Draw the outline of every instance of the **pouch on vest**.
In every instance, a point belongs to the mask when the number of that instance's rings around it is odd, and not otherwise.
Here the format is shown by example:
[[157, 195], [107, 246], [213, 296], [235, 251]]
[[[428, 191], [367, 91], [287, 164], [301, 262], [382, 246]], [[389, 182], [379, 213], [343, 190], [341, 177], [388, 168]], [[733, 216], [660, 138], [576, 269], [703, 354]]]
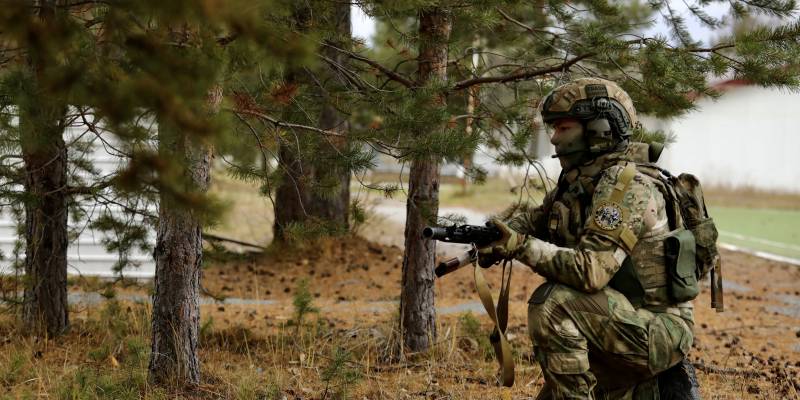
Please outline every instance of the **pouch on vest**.
[[718, 233], [713, 220], [708, 215], [700, 182], [694, 175], [684, 173], [678, 176], [675, 180], [676, 195], [679, 202], [682, 216], [686, 227], [694, 234], [696, 242], [696, 258], [697, 274], [699, 278], [704, 278], [720, 257], [716, 244]]
[[714, 221], [710, 218], [704, 218], [695, 225], [689, 228], [695, 236], [696, 244], [696, 261], [699, 278], [703, 279], [714, 265], [719, 257], [719, 253], [716, 245], [716, 241], [718, 237], [718, 232], [715, 226]]
[[692, 232], [688, 230], [681, 229], [673, 235], [666, 238], [664, 242], [664, 249], [667, 273], [669, 277], [668, 288], [668, 293], [671, 299], [677, 302], [682, 302], [692, 300], [698, 295], [700, 290], [697, 279], [697, 268], [695, 254], [696, 247], [695, 238]]

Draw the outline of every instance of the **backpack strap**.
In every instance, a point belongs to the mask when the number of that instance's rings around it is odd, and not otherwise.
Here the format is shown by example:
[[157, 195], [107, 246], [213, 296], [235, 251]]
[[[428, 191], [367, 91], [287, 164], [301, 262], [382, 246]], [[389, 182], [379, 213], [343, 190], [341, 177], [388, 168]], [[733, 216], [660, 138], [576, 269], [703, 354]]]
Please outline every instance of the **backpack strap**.
[[675, 177], [669, 171], [658, 166], [652, 163], [637, 163], [637, 170], [652, 178], [656, 181], [656, 187], [662, 195], [665, 201], [665, 206], [670, 230], [674, 230], [683, 226], [684, 219], [679, 200], [674, 188], [675, 182]]

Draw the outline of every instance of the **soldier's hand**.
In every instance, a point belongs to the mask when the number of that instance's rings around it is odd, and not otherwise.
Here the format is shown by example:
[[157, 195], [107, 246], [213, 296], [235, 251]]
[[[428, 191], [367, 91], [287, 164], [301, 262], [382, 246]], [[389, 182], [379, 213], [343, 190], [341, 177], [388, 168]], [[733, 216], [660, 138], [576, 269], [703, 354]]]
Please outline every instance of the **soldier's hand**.
[[488, 268], [500, 262], [504, 259], [503, 255], [495, 252], [493, 247], [485, 247], [478, 250], [477, 257], [478, 265], [483, 268]]
[[510, 228], [503, 222], [498, 219], [491, 219], [490, 224], [498, 229], [502, 234], [501, 238], [479, 249], [478, 255], [479, 265], [486, 267], [493, 265], [502, 260], [513, 258], [516, 253], [522, 248], [527, 237], [520, 234]]

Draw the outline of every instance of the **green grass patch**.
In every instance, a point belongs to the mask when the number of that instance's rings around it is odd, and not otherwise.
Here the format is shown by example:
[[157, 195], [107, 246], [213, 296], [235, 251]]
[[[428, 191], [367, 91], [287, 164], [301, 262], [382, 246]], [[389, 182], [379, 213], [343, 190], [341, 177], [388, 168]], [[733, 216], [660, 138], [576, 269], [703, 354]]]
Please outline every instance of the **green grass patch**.
[[768, 209], [759, 209], [732, 207], [710, 207], [709, 212], [714, 219], [720, 232], [720, 241], [755, 250], [764, 251], [788, 257], [800, 259], [800, 211]]

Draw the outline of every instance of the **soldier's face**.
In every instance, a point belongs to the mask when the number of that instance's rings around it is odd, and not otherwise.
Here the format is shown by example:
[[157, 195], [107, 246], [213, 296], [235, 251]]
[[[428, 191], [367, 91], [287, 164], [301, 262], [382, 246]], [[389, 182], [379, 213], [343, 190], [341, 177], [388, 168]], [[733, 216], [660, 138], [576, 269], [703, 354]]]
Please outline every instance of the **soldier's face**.
[[557, 155], [559, 153], [559, 158], [562, 168], [569, 168], [582, 154], [576, 154], [576, 150], [580, 150], [584, 148], [583, 139], [584, 129], [582, 124], [577, 119], [558, 119], [553, 124], [553, 132], [550, 141], [555, 147]]

